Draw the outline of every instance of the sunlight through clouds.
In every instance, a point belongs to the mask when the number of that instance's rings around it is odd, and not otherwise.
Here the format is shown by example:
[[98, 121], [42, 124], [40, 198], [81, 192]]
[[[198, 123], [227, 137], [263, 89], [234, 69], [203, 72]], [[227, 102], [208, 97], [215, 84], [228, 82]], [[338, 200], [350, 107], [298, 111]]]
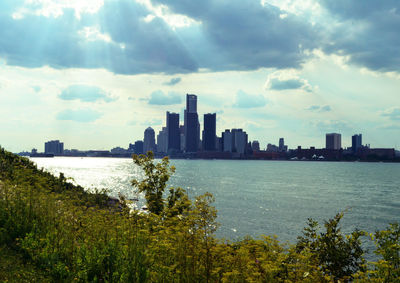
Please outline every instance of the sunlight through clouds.
[[47, 17], [58, 17], [63, 15], [64, 9], [74, 9], [76, 18], [80, 18], [82, 13], [86, 13], [93, 14], [97, 12], [104, 4], [104, 0], [26, 0], [25, 4], [29, 8], [23, 8], [16, 12], [16, 17], [22, 17], [26, 14], [30, 13]]

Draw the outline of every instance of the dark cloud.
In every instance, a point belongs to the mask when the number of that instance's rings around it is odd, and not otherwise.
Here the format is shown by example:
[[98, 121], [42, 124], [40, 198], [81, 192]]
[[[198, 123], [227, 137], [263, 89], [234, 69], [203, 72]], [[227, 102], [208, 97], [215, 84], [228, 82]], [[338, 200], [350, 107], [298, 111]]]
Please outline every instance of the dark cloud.
[[74, 110], [68, 109], [58, 113], [56, 117], [57, 120], [67, 120], [79, 122], [92, 122], [98, 119], [102, 116], [102, 113], [89, 109], [82, 109]]
[[337, 53], [350, 56], [350, 62], [368, 68], [372, 70], [386, 72], [391, 71], [400, 72], [400, 39], [399, 33], [400, 27], [400, 1], [396, 0], [377, 1], [371, 0], [360, 1], [358, 0], [324, 0], [320, 2], [336, 19], [339, 23], [336, 28], [332, 30], [328, 36], [329, 43], [325, 45], [324, 50], [329, 53]]
[[[167, 5], [172, 12], [188, 16], [196, 21], [192, 26], [172, 28], [162, 19], [156, 16], [149, 20], [143, 20], [152, 13], [145, 6], [134, 1], [124, 0], [106, 1], [97, 13], [92, 14], [82, 13], [80, 19], [76, 18], [74, 9], [64, 9], [63, 14], [57, 17], [36, 15], [42, 4], [30, 1], [16, 0], [2, 0], [0, 6], [0, 57], [5, 59], [7, 64], [32, 68], [46, 66], [59, 69], [68, 68], [103, 68], [118, 74], [130, 74], [153, 73], [173, 74], [195, 72], [202, 68], [213, 71], [236, 70], [253, 70], [264, 67], [281, 69], [290, 68], [300, 68], [312, 53], [307, 51], [320, 48], [325, 52], [349, 56], [350, 62], [377, 71], [400, 71], [400, 35], [400, 2], [396, 0], [378, 1], [339, 0], [335, 1], [322, 0], [321, 4], [335, 20], [312, 24], [301, 16], [287, 13], [282, 17], [283, 12], [278, 8], [268, 4], [262, 5], [259, 0], [243, 1], [235, 0], [227, 1], [213, 0], [197, 1], [175, 0], [154, 0], [153, 3]], [[294, 89], [300, 85], [299, 81], [289, 80], [285, 82], [277, 82], [276, 88]], [[21, 6], [27, 12], [15, 17]], [[179, 83], [178, 77], [167, 83]]]
[[384, 111], [381, 115], [389, 118], [392, 120], [400, 120], [400, 108], [396, 107], [398, 108], [394, 107], [396, 108], [391, 108]]
[[102, 100], [106, 102], [111, 102], [116, 100], [116, 99], [109, 96], [105, 91], [100, 88], [95, 86], [85, 85], [72, 85], [65, 89], [59, 94], [59, 98], [65, 100], [79, 100], [85, 102], [94, 102], [100, 100]]
[[297, 89], [302, 87], [305, 84], [299, 80], [295, 79], [284, 80], [274, 79], [270, 82], [271, 84], [270, 89], [277, 90], [278, 90]]
[[302, 89], [308, 92], [312, 92], [312, 88], [306, 80], [298, 78], [286, 79], [274, 78], [272, 78], [268, 80], [267, 84], [267, 88], [269, 89], [281, 91], [281, 90], [285, 90]]
[[236, 100], [233, 106], [233, 107], [240, 108], [253, 108], [262, 107], [266, 105], [266, 100], [264, 96], [262, 95], [252, 95], [248, 94], [241, 90], [239, 90], [236, 95]]
[[[81, 14], [81, 19], [77, 19], [73, 9], [64, 9], [63, 14], [57, 17], [48, 17], [27, 13], [16, 19], [11, 16], [22, 5], [24, 1], [4, 0], [0, 5], [0, 56], [6, 59], [7, 64], [28, 67], [39, 67], [48, 65], [53, 68], [104, 68], [119, 74], [160, 73], [171, 74], [178, 73], [197, 72], [199, 67], [211, 70], [251, 70], [263, 67], [274, 67], [278, 68], [299, 67], [306, 57], [302, 51], [315, 47], [316, 30], [304, 21], [290, 14], [284, 19], [280, 17], [281, 10], [269, 5], [262, 6], [259, 1], [204, 1], [188, 4], [188, 1], [158, 1], [169, 6], [173, 11], [182, 13], [202, 22], [186, 28], [178, 28], [174, 30], [159, 17], [155, 17], [151, 20], [145, 21], [146, 16], [153, 14], [146, 7], [133, 1], [124, 0], [114, 1], [105, 1], [104, 6], [95, 14]], [[40, 8], [40, 4], [24, 4], [27, 11]]]
[[[303, 20], [289, 13], [286, 18], [281, 18], [281, 10], [268, 4], [263, 7], [259, 1], [241, 1], [237, 0], [227, 1], [212, 0], [202, 1], [168, 0], [156, 0], [155, 2], [166, 5], [174, 12], [186, 15], [202, 23], [199, 27], [191, 28], [188, 34], [181, 35], [189, 49], [193, 50], [195, 58], [200, 58], [198, 66], [215, 70], [248, 70], [263, 67], [273, 67], [278, 68], [299, 67], [306, 57], [302, 51], [314, 48], [319, 36], [317, 30]], [[206, 45], [200, 44], [206, 41]], [[206, 49], [207, 53], [201, 52]], [[199, 43], [200, 38], [204, 39]]]
[[179, 93], [173, 92], [164, 93], [163, 91], [159, 90], [158, 90], [151, 93], [149, 98], [148, 100], [148, 104], [157, 105], [169, 105], [180, 104], [182, 101], [182, 97]]
[[[143, 6], [133, 1], [122, 0], [118, 1], [105, 1], [104, 6], [95, 14], [82, 14], [80, 19], [76, 19], [73, 9], [63, 9], [63, 15], [56, 17], [48, 17], [27, 13], [18, 18], [13, 17], [14, 12], [23, 5], [22, 1], [6, 0], [0, 4], [0, 57], [5, 58], [7, 64], [28, 67], [35, 67], [48, 66], [59, 69], [66, 68], [105, 68], [115, 73], [124, 74], [153, 73], [183, 73], [197, 71], [197, 66], [182, 43], [173, 31], [163, 20], [156, 18], [149, 22], [143, 20], [150, 12]], [[40, 4], [25, 4], [26, 10], [40, 8]]]
[[181, 78], [179, 77], [175, 77], [177, 78], [173, 78], [169, 81], [164, 83], [164, 85], [172, 86], [178, 84], [181, 80]]

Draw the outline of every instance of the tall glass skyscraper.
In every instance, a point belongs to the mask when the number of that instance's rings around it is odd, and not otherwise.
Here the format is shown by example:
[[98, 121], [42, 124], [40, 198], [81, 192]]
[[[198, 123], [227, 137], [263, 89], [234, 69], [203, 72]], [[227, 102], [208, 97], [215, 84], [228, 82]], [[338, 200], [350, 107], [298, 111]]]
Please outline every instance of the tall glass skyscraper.
[[204, 114], [204, 122], [203, 143], [203, 150], [208, 151], [215, 151], [216, 147], [216, 113], [210, 114], [212, 113], [207, 113], [209, 114]]
[[200, 131], [198, 119], [197, 106], [197, 96], [193, 94], [186, 94], [186, 108], [184, 112], [184, 134], [185, 146], [184, 148], [186, 152], [197, 152], [199, 147]]
[[357, 134], [352, 136], [352, 149], [353, 153], [355, 153], [359, 150], [358, 149], [362, 147], [362, 135], [360, 134], [357, 135]]
[[177, 113], [170, 113], [168, 110], [166, 114], [167, 130], [167, 147], [168, 151], [179, 151], [180, 149], [180, 140], [179, 119], [179, 114]]

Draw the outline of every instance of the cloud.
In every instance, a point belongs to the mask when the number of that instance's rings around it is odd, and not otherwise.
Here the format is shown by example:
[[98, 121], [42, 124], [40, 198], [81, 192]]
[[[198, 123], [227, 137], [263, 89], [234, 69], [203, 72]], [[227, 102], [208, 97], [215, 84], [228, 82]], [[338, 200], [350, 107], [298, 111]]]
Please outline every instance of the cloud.
[[[163, 20], [157, 17], [150, 21], [142, 20], [148, 15], [152, 13], [143, 5], [134, 1], [123, 0], [115, 1], [104, 1], [104, 5], [94, 13], [80, 13], [80, 18], [76, 17], [74, 9], [64, 8], [56, 16], [52, 15], [46, 16], [41, 13], [42, 6], [35, 1], [5, 0], [0, 5], [0, 26], [5, 28], [0, 29], [0, 56], [6, 60], [6, 64], [32, 68], [46, 66], [58, 69], [73, 68], [103, 68], [118, 74], [165, 73], [184, 73], [197, 71], [197, 65], [176, 34]], [[19, 10], [27, 11], [26, 13], [16, 14]]]
[[32, 86], [32, 89], [36, 92], [40, 92], [41, 88], [40, 86], [34, 85], [36, 86]]
[[315, 105], [314, 105], [310, 106], [310, 107], [305, 110], [307, 110], [315, 112], [330, 112], [332, 110], [330, 106], [329, 105], [321, 106]]
[[[133, 1], [128, 0], [100, 1], [93, 10], [89, 5], [77, 10], [70, 4], [54, 5], [47, 1], [2, 0], [0, 6], [0, 26], [5, 28], [0, 29], [0, 57], [6, 59], [6, 64], [32, 68], [46, 66], [58, 69], [73, 68], [103, 68], [117, 74], [136, 74], [151, 73], [174, 74], [197, 72], [201, 69], [214, 71], [237, 70], [256, 70], [260, 68], [298, 69], [313, 55], [312, 50], [320, 49], [327, 53], [349, 57], [349, 62], [372, 70], [386, 72], [400, 72], [400, 38], [397, 33], [400, 28], [400, 2], [396, 0], [370, 1], [366, 4], [358, 0], [319, 1], [317, 7], [322, 7], [323, 17], [307, 17], [307, 13], [296, 13], [278, 8], [263, 1], [225, 1], [213, 0], [197, 1], [175, 0]], [[301, 82], [293, 80], [281, 80], [272, 85], [279, 89], [294, 89], [299, 87]], [[185, 25], [174, 25], [172, 19], [185, 18]]]
[[296, 89], [302, 90], [306, 92], [313, 92], [313, 88], [307, 80], [301, 78], [297, 75], [297, 71], [293, 70], [283, 70], [281, 71], [277, 71], [269, 75], [265, 84], [265, 88], [267, 89], [279, 91], [290, 90], [298, 90]]
[[343, 132], [348, 133], [352, 129], [349, 124], [348, 122], [340, 120], [327, 120], [323, 121], [313, 122], [311, 124], [315, 127], [321, 131], [326, 133], [330, 132], [343, 133]]
[[236, 95], [236, 100], [234, 104], [233, 103], [233, 107], [240, 108], [251, 108], [262, 107], [266, 105], [266, 100], [264, 96], [262, 95], [252, 95], [248, 94], [241, 90], [239, 90]]
[[135, 126], [138, 125], [147, 127], [152, 126], [158, 126], [162, 124], [162, 120], [160, 119], [151, 119], [143, 122], [135, 121], [137, 120], [132, 120], [127, 123], [127, 125], [131, 126]]
[[171, 80], [167, 82], [164, 83], [164, 85], [172, 86], [178, 84], [181, 80], [181, 78], [179, 77], [175, 77], [177, 78], [171, 78]]
[[95, 86], [85, 85], [71, 85], [65, 89], [59, 94], [59, 98], [63, 100], [79, 100], [83, 102], [94, 102], [100, 100], [102, 100], [106, 102], [111, 102], [116, 100], [116, 99], [109, 96], [105, 91], [100, 88]]
[[[247, 2], [239, 1], [203, 1], [189, 4], [184, 1], [152, 1], [164, 5], [153, 10], [138, 1], [121, 0], [115, 1], [106, 1], [92, 13], [80, 13], [78, 18], [75, 10], [67, 6], [61, 7], [55, 15], [44, 15], [42, 6], [35, 1], [5, 0], [0, 5], [0, 26], [8, 28], [0, 30], [0, 57], [4, 57], [8, 65], [16, 65], [30, 68], [48, 66], [58, 69], [71, 68], [103, 68], [118, 74], [162, 73], [169, 74], [196, 72], [201, 68], [214, 71], [231, 70], [255, 70], [263, 67], [286, 68], [290, 67], [299, 68], [309, 56], [304, 50], [317, 48], [319, 33], [313, 26], [294, 14], [289, 14], [282, 19], [280, 9], [269, 4], [261, 5], [260, 1]], [[171, 17], [182, 16], [187, 18], [190, 24], [174, 28], [159, 12]], [[21, 9], [28, 12], [16, 14]]]
[[89, 109], [84, 109], [74, 110], [68, 109], [58, 113], [56, 117], [57, 120], [67, 120], [79, 122], [92, 122], [98, 119], [102, 116], [102, 113]]
[[398, 107], [395, 107], [387, 109], [380, 114], [385, 117], [389, 117], [392, 120], [400, 120], [400, 108]]
[[168, 6], [174, 13], [185, 15], [200, 23], [198, 27], [191, 27], [190, 34], [181, 34], [183, 39], [193, 52], [195, 58], [200, 58], [198, 66], [214, 70], [251, 70], [266, 67], [286, 68], [291, 67], [298, 68], [307, 56], [302, 50], [315, 48], [316, 39], [319, 35], [312, 25], [292, 14], [288, 14], [286, 18], [282, 19], [280, 9], [268, 4], [262, 5], [260, 1], [241, 1], [237, 0], [227, 1], [210, 0], [204, 1], [167, 0], [152, 1]]
[[331, 21], [336, 23], [333, 29], [327, 29], [327, 41], [324, 46], [324, 51], [328, 53], [339, 53], [342, 55], [349, 56], [349, 62], [375, 71], [388, 72], [400, 72], [400, 39], [398, 32], [400, 29], [400, 2], [396, 0], [378, 1], [370, 1], [348, 0], [336, 0], [334, 1], [324, 0], [319, 3], [334, 17]]
[[314, 111], [321, 109], [320, 108], [320, 106], [314, 105], [312, 106], [311, 106], [305, 110]]
[[400, 130], [400, 125], [396, 125], [392, 124], [390, 125], [386, 125], [379, 127], [379, 129], [390, 130], [394, 130], [392, 131], [397, 130], [395, 131], [399, 130]]
[[182, 97], [179, 93], [173, 92], [164, 93], [164, 92], [160, 90], [156, 90], [158, 91], [155, 91], [150, 94], [150, 98], [148, 100], [148, 104], [155, 105], [171, 105], [180, 104], [182, 101]]

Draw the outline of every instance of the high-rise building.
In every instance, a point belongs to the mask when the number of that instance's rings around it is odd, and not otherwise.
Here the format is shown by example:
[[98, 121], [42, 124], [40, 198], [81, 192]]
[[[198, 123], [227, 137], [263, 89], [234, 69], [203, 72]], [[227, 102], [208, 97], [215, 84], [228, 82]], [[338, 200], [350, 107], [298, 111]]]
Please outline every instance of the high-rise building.
[[199, 147], [200, 131], [197, 109], [197, 96], [193, 94], [186, 94], [186, 108], [184, 112], [184, 142], [185, 140], [184, 150], [187, 152], [197, 152]]
[[147, 153], [149, 151], [155, 152], [156, 151], [155, 138], [155, 133], [153, 128], [149, 127], [144, 131], [144, 140], [143, 149], [144, 153]]
[[326, 149], [330, 149], [337, 150], [341, 149], [341, 134], [335, 133], [327, 133], [326, 136]]
[[144, 145], [143, 141], [139, 140], [135, 142], [134, 145], [134, 153], [137, 154], [142, 154], [144, 153], [143, 149]]
[[53, 140], [45, 143], [45, 154], [51, 154], [58, 155], [62, 155], [64, 151], [64, 144], [58, 140]]
[[168, 111], [166, 115], [167, 131], [167, 150], [168, 152], [173, 151], [179, 151], [180, 149], [180, 140], [179, 119], [179, 114], [177, 113], [171, 113]]
[[233, 147], [232, 140], [232, 134], [230, 130], [228, 129], [226, 129], [222, 134], [222, 145], [223, 143], [222, 151], [227, 152], [232, 152]]
[[281, 153], [284, 149], [284, 138], [280, 138], [279, 141], [279, 150]]
[[216, 149], [216, 113], [210, 114], [212, 113], [207, 113], [209, 114], [204, 114], [204, 121], [203, 142], [203, 150], [206, 151], [215, 151]]
[[259, 151], [260, 151], [260, 146], [259, 141], [255, 140], [254, 140], [251, 145], [252, 150], [256, 152]]
[[352, 149], [353, 153], [356, 153], [362, 146], [362, 134], [360, 134], [356, 135], [358, 134], [352, 136]]
[[186, 109], [188, 113], [197, 113], [197, 96], [193, 94], [187, 94], [186, 97]]
[[163, 153], [167, 153], [168, 150], [167, 145], [167, 129], [166, 127], [162, 127], [162, 129], [157, 136], [157, 152]]
[[232, 129], [231, 134], [232, 132], [232, 137], [233, 151], [244, 155], [248, 141], [248, 137], [246, 132], [241, 129]]

